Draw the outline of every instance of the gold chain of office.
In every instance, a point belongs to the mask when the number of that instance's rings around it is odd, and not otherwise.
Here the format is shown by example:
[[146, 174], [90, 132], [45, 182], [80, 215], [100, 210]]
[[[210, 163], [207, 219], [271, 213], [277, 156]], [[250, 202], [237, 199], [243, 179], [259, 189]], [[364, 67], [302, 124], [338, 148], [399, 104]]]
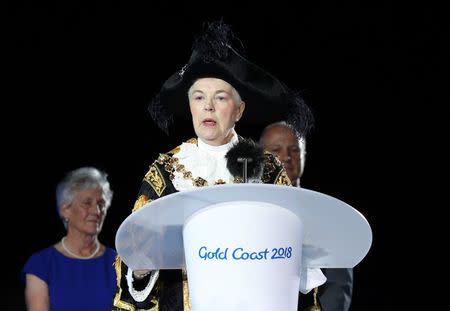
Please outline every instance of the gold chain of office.
[[[179, 159], [175, 157], [171, 157], [166, 154], [160, 154], [158, 161], [159, 164], [164, 165], [165, 170], [170, 174], [169, 178], [173, 181], [175, 177], [175, 172], [182, 174], [183, 178], [190, 179], [195, 187], [203, 187], [209, 185], [208, 181], [201, 177], [193, 177], [192, 172], [187, 170], [184, 165], [179, 163]], [[213, 184], [215, 185], [226, 184], [225, 180], [219, 179]], [[242, 183], [243, 181], [241, 177], [235, 177], [233, 183]]]

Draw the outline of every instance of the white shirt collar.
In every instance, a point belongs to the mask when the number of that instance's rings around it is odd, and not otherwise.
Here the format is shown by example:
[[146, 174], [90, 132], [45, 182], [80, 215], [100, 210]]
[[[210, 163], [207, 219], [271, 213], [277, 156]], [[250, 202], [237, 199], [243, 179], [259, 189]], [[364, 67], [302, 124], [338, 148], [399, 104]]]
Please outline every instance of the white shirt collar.
[[230, 141], [226, 144], [218, 146], [213, 146], [206, 143], [200, 138], [198, 138], [198, 148], [203, 151], [205, 151], [211, 154], [215, 154], [217, 153], [222, 154], [224, 155], [232, 146], [238, 142], [238, 138], [237, 134], [234, 129], [232, 129], [232, 133], [233, 135]]
[[238, 136], [233, 128], [233, 136], [229, 143], [219, 146], [212, 146], [207, 144], [198, 137], [197, 145], [189, 143], [183, 143], [180, 147], [179, 152], [173, 156], [178, 159], [179, 163], [183, 165], [185, 171], [190, 172], [192, 177], [185, 177], [183, 172], [179, 171], [174, 171], [173, 173], [174, 177], [172, 181], [175, 188], [180, 191], [186, 190], [194, 188], [193, 179], [200, 177], [207, 181], [208, 185], [213, 185], [220, 181], [222, 183], [234, 183], [234, 178], [227, 168], [227, 161], [225, 157], [226, 154], [233, 145], [238, 142]]

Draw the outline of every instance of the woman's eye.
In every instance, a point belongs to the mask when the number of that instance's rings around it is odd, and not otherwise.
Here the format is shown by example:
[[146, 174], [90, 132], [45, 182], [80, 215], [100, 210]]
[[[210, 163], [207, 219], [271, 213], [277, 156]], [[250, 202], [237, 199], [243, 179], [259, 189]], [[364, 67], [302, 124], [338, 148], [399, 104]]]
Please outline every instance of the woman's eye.
[[228, 95], [226, 94], [217, 94], [215, 98], [216, 98], [217, 101], [224, 101], [228, 100]]

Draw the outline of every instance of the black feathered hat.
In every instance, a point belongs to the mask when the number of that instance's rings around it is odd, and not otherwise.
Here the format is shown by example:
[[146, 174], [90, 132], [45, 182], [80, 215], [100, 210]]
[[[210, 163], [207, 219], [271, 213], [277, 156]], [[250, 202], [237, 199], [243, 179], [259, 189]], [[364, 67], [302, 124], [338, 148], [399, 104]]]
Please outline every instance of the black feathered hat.
[[246, 103], [246, 109], [239, 123], [247, 125], [258, 124], [266, 125], [273, 122], [284, 120], [293, 126], [300, 134], [306, 134], [307, 130], [311, 127], [312, 115], [308, 107], [300, 97], [291, 91], [273, 75], [246, 59], [242, 52], [238, 52], [238, 48], [230, 44], [239, 41], [233, 34], [229, 26], [220, 21], [207, 24], [206, 30], [195, 39], [190, 59], [184, 66], [165, 81], [159, 93], [149, 104], [149, 111], [153, 119], [163, 131], [169, 134], [169, 128], [175, 120], [190, 120], [188, 90], [198, 78], [219, 78], [229, 83], [235, 88]]

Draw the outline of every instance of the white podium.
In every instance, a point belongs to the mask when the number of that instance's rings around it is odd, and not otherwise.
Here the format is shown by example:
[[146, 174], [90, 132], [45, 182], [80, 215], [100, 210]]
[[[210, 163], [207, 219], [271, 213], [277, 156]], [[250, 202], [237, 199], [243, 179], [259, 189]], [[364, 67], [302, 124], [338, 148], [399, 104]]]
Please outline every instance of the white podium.
[[372, 244], [372, 235], [370, 227], [364, 216], [351, 206], [333, 197], [317, 192], [301, 188], [263, 184], [235, 184], [208, 187], [171, 194], [147, 204], [126, 218], [117, 231], [116, 248], [123, 261], [132, 269], [187, 269], [192, 311], [215, 310], [297, 310], [301, 268], [352, 268], [364, 258]]

